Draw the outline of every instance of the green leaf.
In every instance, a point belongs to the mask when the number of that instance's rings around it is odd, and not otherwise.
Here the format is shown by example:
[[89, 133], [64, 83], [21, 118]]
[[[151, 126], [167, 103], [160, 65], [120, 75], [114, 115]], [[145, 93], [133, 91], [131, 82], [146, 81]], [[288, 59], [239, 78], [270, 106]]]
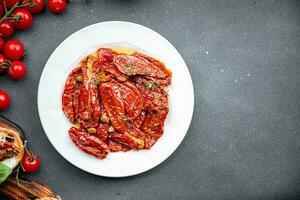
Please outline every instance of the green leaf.
[[7, 177], [11, 174], [12, 170], [12, 169], [5, 165], [6, 164], [0, 163], [0, 184], [5, 181]]

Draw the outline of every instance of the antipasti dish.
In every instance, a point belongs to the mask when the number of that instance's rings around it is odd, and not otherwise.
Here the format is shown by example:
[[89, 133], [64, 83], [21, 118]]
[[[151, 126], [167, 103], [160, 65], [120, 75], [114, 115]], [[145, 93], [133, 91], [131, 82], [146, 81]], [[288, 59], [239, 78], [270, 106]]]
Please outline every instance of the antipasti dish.
[[109, 152], [113, 152], [146, 149], [150, 149], [163, 134], [165, 120], [169, 111], [168, 102], [168, 95], [164, 88], [171, 84], [172, 72], [167, 69], [163, 63], [156, 59], [140, 53], [123, 50], [119, 53], [115, 50], [108, 48], [99, 48], [96, 52], [88, 56], [80, 62], [79, 66], [72, 70], [67, 79], [62, 96], [62, 108], [67, 117], [75, 125], [69, 129], [69, 135], [71, 139], [81, 150], [98, 158], [102, 159], [106, 157]]
[[81, 169], [97, 175], [112, 177], [121, 177], [135, 175], [146, 171], [158, 165], [171, 155], [180, 144], [187, 132], [192, 117], [194, 102], [194, 95], [192, 81], [185, 62], [175, 48], [162, 36], [150, 29], [137, 24], [126, 22], [103, 22], [86, 27], [71, 35], [56, 48], [48, 60], [41, 76], [38, 91], [38, 110], [42, 125], [48, 138], [57, 151], [72, 164]]

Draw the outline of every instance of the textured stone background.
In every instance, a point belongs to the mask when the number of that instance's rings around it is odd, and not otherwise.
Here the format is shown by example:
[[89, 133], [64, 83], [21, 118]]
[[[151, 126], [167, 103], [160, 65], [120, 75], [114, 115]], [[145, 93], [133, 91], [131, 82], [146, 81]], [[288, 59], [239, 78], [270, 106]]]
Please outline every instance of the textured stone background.
[[[86, 5], [79, 0], [73, 0], [68, 6], [67, 12], [60, 16], [54, 16], [47, 11], [40, 15], [34, 17], [34, 24], [29, 31], [20, 32], [14, 36], [25, 43], [28, 55], [28, 74], [26, 78], [15, 83], [4, 76], [0, 76], [0, 88], [7, 90], [12, 98], [11, 107], [1, 113], [19, 124], [25, 131], [32, 149], [42, 157], [42, 166], [39, 172], [31, 176], [52, 186], [65, 200], [124, 199], [217, 199], [300, 199], [300, 193], [300, 56], [300, 1], [274, 0], [257, 1], [249, 0], [242, 1], [158, 0], [92, 0]], [[192, 76], [195, 90], [195, 107], [193, 120], [185, 140], [177, 150], [168, 160], [149, 172], [129, 178], [113, 179], [94, 176], [72, 166], [57, 153], [47, 139], [39, 120], [37, 108], [37, 91], [39, 79], [43, 68], [52, 51], [67, 37], [75, 31], [91, 24], [110, 20], [121, 20], [139, 23], [155, 30], [167, 38], [178, 50], [186, 61]]]

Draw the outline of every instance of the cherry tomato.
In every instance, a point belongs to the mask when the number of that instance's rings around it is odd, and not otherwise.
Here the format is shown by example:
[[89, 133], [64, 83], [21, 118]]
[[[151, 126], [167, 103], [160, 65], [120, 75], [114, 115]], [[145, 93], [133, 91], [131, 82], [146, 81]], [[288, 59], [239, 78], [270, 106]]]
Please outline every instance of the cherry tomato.
[[26, 63], [24, 63], [20, 61], [14, 61], [12, 62], [10, 67], [6, 69], [7, 71], [8, 76], [12, 79], [14, 80], [18, 80], [22, 78], [26, 75], [27, 68], [25, 64]]
[[44, 0], [23, 0], [23, 3], [29, 3], [31, 2], [35, 4], [32, 6], [27, 6], [23, 8], [25, 9], [32, 13], [37, 13], [41, 12], [44, 8]]
[[3, 48], [5, 43], [4, 39], [1, 37], [0, 38], [0, 50], [1, 52]]
[[4, 14], [4, 9], [2, 1], [0, 4], [0, 16], [1, 18]]
[[13, 35], [14, 31], [14, 27], [13, 26], [8, 20], [4, 20], [0, 25], [0, 33], [2, 37], [11, 37], [9, 36]]
[[0, 110], [4, 109], [8, 107], [10, 103], [10, 97], [7, 92], [4, 92], [6, 91], [0, 89]]
[[66, 0], [48, 0], [48, 6], [49, 10], [55, 14], [59, 14], [64, 12], [66, 9], [67, 3], [66, 5]]
[[32, 16], [30, 12], [29, 11], [22, 8], [18, 8], [20, 9], [16, 9], [13, 13], [13, 15], [20, 18], [21, 19], [18, 19], [14, 21], [13, 20], [13, 25], [16, 29], [21, 30], [28, 29], [32, 24]]
[[19, 0], [4, 0], [4, 1], [6, 4], [6, 6], [8, 9], [13, 7], [15, 4], [19, 3]]
[[[7, 60], [5, 56], [2, 54], [0, 54], [0, 73], [4, 72], [6, 69], [6, 68], [3, 68], [3, 64], [4, 65], [8, 64], [7, 63]], [[4, 66], [5, 67], [7, 66]]]
[[7, 58], [11, 60], [18, 60], [24, 56], [25, 50], [24, 45], [19, 40], [13, 39], [14, 40], [9, 40], [9, 41], [5, 43], [3, 50], [4, 53]]
[[29, 153], [25, 153], [22, 159], [22, 167], [25, 172], [30, 173], [35, 172], [39, 169], [40, 165], [40, 158], [35, 154], [31, 152]]

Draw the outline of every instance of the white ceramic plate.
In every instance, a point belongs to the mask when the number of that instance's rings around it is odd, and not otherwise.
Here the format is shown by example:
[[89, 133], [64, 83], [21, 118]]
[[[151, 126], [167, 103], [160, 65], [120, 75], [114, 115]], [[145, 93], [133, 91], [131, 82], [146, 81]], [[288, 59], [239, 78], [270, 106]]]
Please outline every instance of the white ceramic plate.
[[[141, 25], [127, 22], [112, 21], [95, 24], [84, 28], [76, 32], [63, 41], [55, 50], [49, 58], [43, 71], [41, 77], [38, 90], [38, 109], [41, 122], [47, 136], [50, 141], [55, 148], [64, 158], [77, 167], [92, 174], [110, 177], [122, 177], [134, 175], [144, 172], [158, 165], [171, 155], [180, 144], [187, 132], [192, 118], [194, 102], [194, 92], [191, 77], [187, 67], [183, 59], [174, 47], [163, 37], [154, 31]], [[124, 47], [133, 49], [147, 54], [164, 62], [167, 68], [171, 69], [173, 75], [172, 84], [168, 90], [170, 102], [170, 112], [167, 118], [165, 126], [165, 133], [150, 150], [110, 153], [106, 159], [101, 160], [85, 153], [75, 146], [69, 137], [68, 130], [72, 125], [63, 113], [61, 103], [61, 95], [67, 77], [69, 73], [84, 57], [98, 48], [103, 47]]]

